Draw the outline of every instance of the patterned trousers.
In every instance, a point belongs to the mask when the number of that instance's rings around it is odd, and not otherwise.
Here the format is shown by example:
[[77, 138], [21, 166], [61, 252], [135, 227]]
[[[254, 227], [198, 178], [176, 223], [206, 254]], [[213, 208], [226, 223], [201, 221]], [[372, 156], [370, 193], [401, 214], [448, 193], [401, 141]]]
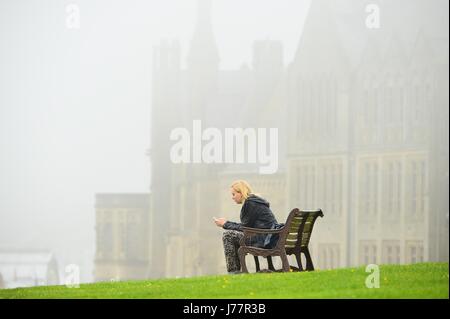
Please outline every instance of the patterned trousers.
[[238, 250], [240, 246], [239, 243], [243, 236], [243, 232], [234, 230], [225, 230], [222, 237], [226, 262], [227, 272], [233, 272], [240, 271], [241, 267], [239, 258], [238, 254]]

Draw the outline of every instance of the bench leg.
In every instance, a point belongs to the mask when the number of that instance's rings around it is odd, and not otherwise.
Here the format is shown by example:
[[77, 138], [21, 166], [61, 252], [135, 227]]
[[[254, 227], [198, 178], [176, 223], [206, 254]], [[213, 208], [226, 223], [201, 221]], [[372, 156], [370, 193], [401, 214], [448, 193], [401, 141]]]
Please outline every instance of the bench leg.
[[267, 259], [268, 265], [268, 269], [272, 271], [276, 271], [275, 270], [272, 260], [272, 256], [268, 256]]
[[300, 251], [296, 251], [295, 254], [294, 253], [299, 269], [299, 271], [303, 271], [303, 269], [301, 259], [301, 255]]
[[246, 252], [241, 248], [238, 249], [238, 253], [241, 266], [241, 271], [244, 273], [248, 273], [248, 270], [246, 266], [245, 259]]
[[254, 256], [255, 263], [256, 267], [256, 271], [259, 272], [260, 270], [260, 266], [258, 256]]
[[282, 268], [283, 272], [289, 272], [289, 270], [290, 268], [288, 259], [286, 253], [283, 251], [280, 256], [282, 261]]
[[313, 271], [314, 269], [313, 263], [311, 258], [310, 253], [308, 248], [307, 247], [304, 251], [304, 252], [306, 259], [306, 270], [309, 271]]

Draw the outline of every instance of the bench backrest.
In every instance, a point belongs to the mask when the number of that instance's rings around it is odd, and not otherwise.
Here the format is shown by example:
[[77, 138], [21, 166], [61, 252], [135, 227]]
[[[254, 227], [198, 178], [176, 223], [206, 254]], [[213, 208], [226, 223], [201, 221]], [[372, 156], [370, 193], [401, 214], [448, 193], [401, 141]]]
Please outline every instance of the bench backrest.
[[[317, 217], [324, 217], [323, 213], [321, 209], [312, 211], [301, 211], [297, 208], [294, 208], [290, 213], [285, 224], [285, 230], [281, 236], [280, 241], [285, 243], [284, 244], [285, 249], [291, 249], [303, 247], [307, 247], [309, 243], [312, 231]], [[285, 236], [285, 242], [283, 240]]]

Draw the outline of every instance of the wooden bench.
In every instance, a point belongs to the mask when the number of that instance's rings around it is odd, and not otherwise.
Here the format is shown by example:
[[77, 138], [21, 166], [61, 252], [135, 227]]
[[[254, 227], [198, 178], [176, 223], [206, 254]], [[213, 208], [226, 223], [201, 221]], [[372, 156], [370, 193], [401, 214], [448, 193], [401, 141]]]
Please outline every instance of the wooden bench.
[[[313, 263], [311, 257], [308, 247], [314, 225], [317, 218], [324, 216], [321, 209], [313, 211], [301, 211], [295, 207], [290, 213], [283, 227], [278, 229], [260, 229], [243, 227], [243, 231], [244, 235], [240, 242], [240, 247], [238, 251], [241, 264], [242, 272], [249, 273], [245, 261], [245, 257], [248, 253], [254, 256], [256, 265], [256, 272], [260, 271], [258, 256], [267, 257], [268, 263], [269, 271], [276, 271], [271, 260], [273, 256], [280, 256], [282, 263], [282, 267], [281, 271], [286, 272], [291, 270], [296, 271], [304, 271], [301, 260], [301, 252], [306, 256], [306, 270], [310, 271], [314, 269]], [[278, 234], [279, 238], [274, 248], [268, 249], [260, 248], [246, 245], [250, 238], [253, 236], [263, 234]], [[287, 255], [294, 254], [299, 268], [290, 266]]]

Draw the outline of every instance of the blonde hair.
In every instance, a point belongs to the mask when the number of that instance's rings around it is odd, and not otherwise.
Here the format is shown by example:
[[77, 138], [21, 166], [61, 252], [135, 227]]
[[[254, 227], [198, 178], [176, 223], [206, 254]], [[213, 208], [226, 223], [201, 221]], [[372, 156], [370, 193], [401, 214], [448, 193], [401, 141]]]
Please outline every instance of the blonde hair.
[[231, 184], [231, 188], [233, 188], [233, 190], [239, 193], [241, 193], [245, 201], [250, 195], [251, 194], [253, 194], [252, 190], [249, 184], [244, 180], [236, 180], [238, 181], [235, 181]]

